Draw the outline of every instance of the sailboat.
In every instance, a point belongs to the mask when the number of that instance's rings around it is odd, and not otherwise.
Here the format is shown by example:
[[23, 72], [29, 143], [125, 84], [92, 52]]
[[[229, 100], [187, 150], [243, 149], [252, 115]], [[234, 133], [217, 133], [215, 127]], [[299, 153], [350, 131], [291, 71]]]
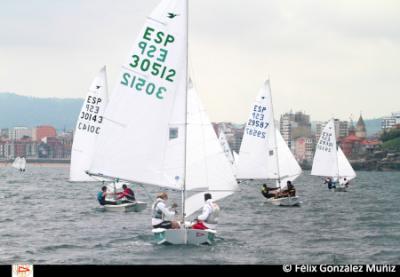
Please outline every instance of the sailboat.
[[[89, 168], [93, 158], [95, 142], [101, 131], [104, 120], [103, 115], [105, 109], [108, 102], [108, 91], [105, 65], [99, 72], [93, 81], [90, 87], [85, 100], [80, 111], [75, 130], [71, 156], [70, 175], [69, 181], [74, 182], [83, 182], [104, 181], [107, 179], [101, 179], [90, 176], [85, 173]], [[114, 205], [104, 205], [104, 209], [107, 211], [141, 211], [146, 207], [146, 203], [138, 202], [126, 203]], [[108, 185], [108, 192], [116, 193], [117, 191], [121, 189], [122, 184], [115, 181], [110, 185]], [[106, 200], [111, 201], [115, 200], [115, 198], [107, 198]]]
[[[275, 125], [269, 79], [263, 84], [255, 101], [251, 107], [249, 118], [246, 124], [239, 154], [237, 178], [242, 179], [254, 179], [263, 180], [267, 179], [275, 181], [275, 187], [281, 190], [286, 188], [287, 181], [293, 181], [300, 175], [302, 171], [299, 165], [277, 129]], [[278, 198], [268, 198], [267, 201], [275, 205], [286, 206], [296, 206], [300, 204], [298, 195]]]
[[348, 181], [355, 178], [356, 174], [340, 147], [337, 145], [336, 140], [335, 128], [333, 119], [331, 119], [326, 125], [323, 130], [317, 144], [312, 166], [311, 175], [332, 178], [338, 185], [333, 191], [345, 191], [347, 190], [343, 183], [345, 183], [344, 178]]
[[236, 169], [237, 164], [237, 160], [235, 160], [235, 153], [237, 159], [237, 153], [231, 150], [231, 149], [224, 133], [223, 130], [220, 130], [219, 132], [219, 136], [218, 138], [226, 157], [232, 166], [232, 168], [234, 175], [236, 175], [237, 167]]
[[238, 188], [228, 161], [225, 157], [216, 135], [196, 94], [193, 86], [189, 84], [188, 67], [188, 0], [163, 0], [148, 17], [142, 30], [120, 71], [120, 76], [104, 115], [104, 125], [96, 143], [94, 158], [88, 173], [95, 176], [117, 178], [124, 181], [141, 183], [144, 188], [150, 185], [179, 191], [181, 195], [181, 229], [166, 229], [160, 228], [151, 230], [158, 244], [193, 244], [212, 243], [216, 230], [201, 230], [189, 229], [185, 221], [204, 205], [203, 196], [204, 192], [210, 192], [214, 201], [233, 194]]
[[22, 157], [22, 158], [18, 156], [18, 158], [17, 156], [12, 164], [12, 168], [13, 167], [17, 169], [22, 172], [24, 172], [26, 168], [26, 161], [25, 157]]
[[221, 130], [220, 129], [219, 136], [219, 140], [225, 154], [225, 155], [231, 164], [234, 164], [234, 159], [233, 154], [230, 148], [229, 144], [223, 131]]

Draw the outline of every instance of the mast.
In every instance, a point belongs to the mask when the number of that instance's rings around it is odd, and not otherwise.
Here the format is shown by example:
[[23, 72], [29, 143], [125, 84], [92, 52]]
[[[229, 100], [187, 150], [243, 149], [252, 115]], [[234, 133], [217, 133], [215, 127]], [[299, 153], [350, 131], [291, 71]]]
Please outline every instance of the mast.
[[[275, 124], [274, 113], [273, 109], [272, 96], [272, 92], [271, 85], [268, 86], [270, 86], [270, 90], [271, 106], [272, 118], [274, 130], [273, 129], [275, 143], [274, 150], [276, 154], [276, 159], [275, 159], [277, 167], [277, 170], [279, 187], [281, 187], [280, 173], [279, 164], [279, 159], [277, 145], [277, 140]], [[268, 78], [268, 82], [270, 83], [270, 81]]]
[[338, 151], [338, 147], [339, 147], [337, 143], [336, 136], [335, 123], [334, 118], [332, 118], [333, 124], [333, 131], [334, 137], [333, 137], [335, 141], [336, 154], [337, 170], [337, 184], [339, 185], [340, 181], [339, 183], [339, 166]]
[[185, 21], [186, 27], [186, 56], [185, 75], [186, 73], [185, 80], [185, 117], [184, 115], [185, 120], [184, 127], [185, 125], [184, 132], [184, 175], [182, 193], [181, 191], [182, 199], [182, 215], [181, 213], [182, 220], [183, 225], [185, 221], [185, 207], [186, 189], [187, 169], [186, 171], [187, 163], [187, 138], [188, 116], [188, 64], [188, 9], [189, 11], [188, 4], [189, 6], [188, 0], [184, 0], [186, 1], [186, 23]]

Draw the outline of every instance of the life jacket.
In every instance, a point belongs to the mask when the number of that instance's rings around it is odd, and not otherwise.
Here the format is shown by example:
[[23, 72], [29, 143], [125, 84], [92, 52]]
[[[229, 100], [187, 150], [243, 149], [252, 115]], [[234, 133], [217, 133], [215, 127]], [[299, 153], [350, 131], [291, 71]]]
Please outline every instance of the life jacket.
[[102, 206], [105, 201], [105, 196], [103, 196], [103, 192], [98, 192], [97, 197], [97, 199]]
[[134, 192], [129, 188], [127, 188], [124, 192], [128, 193], [127, 194], [127, 196], [125, 193], [125, 197], [130, 200], [135, 200]]
[[218, 224], [218, 220], [220, 209], [220, 208], [216, 203], [210, 202], [208, 204], [212, 211], [209, 215], [205, 222], [211, 224]]
[[164, 220], [164, 216], [163, 212], [156, 206], [160, 203], [164, 201], [163, 200], [159, 198], [158, 197], [153, 205], [152, 210], [152, 217], [155, 218], [159, 219]]

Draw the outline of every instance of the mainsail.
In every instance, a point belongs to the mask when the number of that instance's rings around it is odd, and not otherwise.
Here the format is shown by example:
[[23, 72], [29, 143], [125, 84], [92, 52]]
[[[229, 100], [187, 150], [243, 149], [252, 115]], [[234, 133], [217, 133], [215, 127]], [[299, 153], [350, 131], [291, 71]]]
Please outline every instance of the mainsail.
[[237, 177], [241, 179], [269, 179], [278, 180], [277, 185], [286, 185], [280, 180], [293, 180], [301, 174], [301, 169], [282, 137], [279, 131], [275, 126], [270, 85], [267, 80], [262, 87], [255, 101], [251, 107], [249, 118], [245, 129], [239, 155], [238, 170]]
[[104, 121], [103, 114], [108, 101], [106, 71], [104, 66], [99, 72], [93, 81], [90, 87], [86, 98], [80, 111], [75, 130], [71, 156], [70, 175], [70, 181], [95, 181], [97, 180], [85, 173], [89, 168], [93, 158], [95, 143], [97, 138], [101, 131], [102, 125]]

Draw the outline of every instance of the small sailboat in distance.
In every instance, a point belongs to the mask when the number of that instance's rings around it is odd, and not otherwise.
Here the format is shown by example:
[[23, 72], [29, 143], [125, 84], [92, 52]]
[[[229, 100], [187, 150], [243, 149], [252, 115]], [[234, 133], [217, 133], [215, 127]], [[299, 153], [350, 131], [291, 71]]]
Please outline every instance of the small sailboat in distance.
[[269, 79], [263, 85], [255, 101], [251, 107], [249, 118], [245, 128], [239, 154], [237, 177], [239, 179], [275, 180], [275, 188], [269, 189], [272, 193], [270, 198], [268, 193], [267, 201], [275, 205], [286, 206], [296, 206], [300, 205], [299, 197], [292, 193], [284, 194], [281, 193], [290, 188], [287, 187], [288, 181], [292, 182], [301, 174], [302, 170], [288, 147], [282, 137], [278, 129], [276, 129], [275, 125]]
[[237, 154], [233, 151], [231, 149], [224, 133], [222, 129], [219, 132], [219, 136], [218, 138], [226, 157], [232, 166], [232, 170], [234, 174], [235, 175], [236, 175], [237, 167], [237, 160], [235, 160], [235, 153], [237, 159]]
[[312, 166], [311, 175], [330, 178], [333, 183], [333, 187], [335, 192], [347, 191], [347, 183], [356, 177], [356, 174], [340, 147], [337, 145], [335, 132], [334, 119], [331, 119], [324, 128], [317, 144]]
[[18, 157], [20, 156], [16, 157], [13, 163], [12, 162], [12, 167], [16, 168], [17, 169], [21, 172], [24, 172], [26, 169], [26, 161], [25, 157]]

